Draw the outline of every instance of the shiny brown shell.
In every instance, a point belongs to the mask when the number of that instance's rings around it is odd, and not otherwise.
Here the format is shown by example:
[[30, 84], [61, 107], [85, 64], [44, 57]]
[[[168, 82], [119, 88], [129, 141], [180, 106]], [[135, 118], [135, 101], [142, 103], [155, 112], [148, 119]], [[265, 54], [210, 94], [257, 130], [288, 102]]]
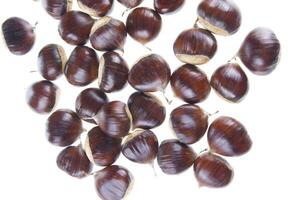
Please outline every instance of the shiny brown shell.
[[143, 0], [116, 0], [123, 5], [128, 8], [132, 8], [136, 7], [141, 4]]
[[182, 7], [185, 1], [186, 0], [154, 0], [154, 7], [157, 12], [161, 14], [164, 14], [173, 12], [177, 10], [181, 7]]
[[101, 17], [106, 15], [111, 9], [113, 4], [113, 0], [77, 0], [78, 2], [78, 4], [81, 10], [85, 12], [91, 16], [96, 17]]
[[42, 5], [45, 10], [48, 14], [54, 18], [59, 20], [62, 16], [71, 10], [73, 2], [73, 0], [41, 0]]

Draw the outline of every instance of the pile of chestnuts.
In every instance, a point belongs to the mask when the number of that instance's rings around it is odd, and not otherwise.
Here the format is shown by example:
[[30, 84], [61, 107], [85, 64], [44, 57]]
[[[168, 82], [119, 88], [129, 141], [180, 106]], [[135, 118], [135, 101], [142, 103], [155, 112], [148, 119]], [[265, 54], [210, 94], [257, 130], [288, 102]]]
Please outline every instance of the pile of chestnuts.
[[[144, 0], [116, 0], [127, 8], [129, 13], [125, 22], [107, 15], [113, 7], [114, 0], [77, 0], [80, 11], [72, 10], [72, 4], [76, 0], [41, 0], [42, 6], [50, 16], [59, 21], [58, 33], [65, 42], [75, 46], [70, 56], [66, 55], [64, 47], [56, 44], [47, 44], [40, 50], [37, 61], [38, 71], [44, 80], [31, 84], [26, 93], [26, 103], [38, 114], [50, 114], [46, 123], [46, 138], [52, 144], [64, 148], [57, 157], [57, 167], [69, 175], [78, 178], [94, 175], [97, 195], [104, 200], [119, 200], [124, 198], [132, 186], [134, 177], [128, 169], [114, 164], [121, 154], [132, 162], [143, 164], [152, 164], [156, 161], [164, 174], [179, 174], [192, 166], [199, 185], [216, 188], [224, 187], [232, 181], [234, 170], [225, 158], [244, 155], [252, 148], [252, 141], [245, 127], [240, 121], [228, 116], [221, 116], [210, 122], [210, 115], [196, 104], [206, 100], [212, 89], [224, 99], [233, 103], [238, 103], [244, 99], [249, 89], [249, 80], [242, 65], [257, 75], [268, 75], [275, 69], [280, 59], [280, 43], [273, 31], [263, 27], [256, 28], [248, 34], [233, 59], [217, 68], [210, 80], [199, 65], [209, 62], [217, 52], [218, 46], [217, 34], [226, 37], [236, 33], [240, 29], [242, 16], [238, 7], [232, 0], [202, 0], [197, 8], [197, 19], [194, 26], [181, 32], [174, 42], [173, 49], [175, 57], [184, 64], [172, 72], [168, 62], [160, 55], [153, 53], [141, 58], [130, 68], [122, 54], [128, 35], [143, 45], [152, 41], [160, 34], [162, 25], [162, 16], [167, 13], [173, 13], [183, 7], [186, 0], [154, 0], [153, 8], [139, 6]], [[17, 17], [11, 17], [2, 24], [2, 33], [8, 50], [15, 55], [25, 55], [33, 48], [36, 39], [35, 28], [25, 20]], [[70, 84], [79, 87], [88, 85], [97, 80], [99, 88], [86, 88], [76, 98], [74, 111], [69, 109], [59, 109], [54, 111], [60, 89], [53, 81], [63, 76]], [[175, 96], [186, 103], [176, 108], [170, 113], [166, 113], [166, 108], [154, 92], [165, 92], [169, 82]], [[168, 116], [175, 139], [159, 141], [153, 129], [160, 126], [165, 120]], [[120, 100], [110, 101], [108, 94], [124, 89], [127, 83], [136, 90], [125, 103]], [[209, 149], [199, 154], [189, 145], [196, 143], [206, 135]], [[83, 121], [93, 124], [94, 128], [88, 130], [85, 142], [75, 145], [85, 130]], [[93, 172], [93, 165], [104, 167], [103, 169]], [[85, 46], [89, 40], [91, 47]], [[103, 52], [99, 58], [99, 51]]]

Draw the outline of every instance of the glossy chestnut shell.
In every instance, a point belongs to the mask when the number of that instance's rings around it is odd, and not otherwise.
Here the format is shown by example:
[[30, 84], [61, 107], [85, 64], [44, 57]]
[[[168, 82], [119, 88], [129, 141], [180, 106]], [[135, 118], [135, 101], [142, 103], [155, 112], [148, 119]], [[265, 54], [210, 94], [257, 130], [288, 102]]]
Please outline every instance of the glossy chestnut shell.
[[141, 4], [143, 0], [116, 0], [123, 5], [128, 8], [132, 8], [136, 7], [140, 4]]
[[44, 8], [49, 15], [56, 19], [60, 19], [63, 15], [70, 11], [72, 8], [73, 1], [71, 0], [41, 0], [43, 8]]
[[177, 10], [181, 7], [182, 7], [185, 1], [186, 0], [154, 0], [154, 7], [157, 12], [161, 14], [164, 14], [173, 12]]
[[78, 4], [81, 9], [82, 10], [91, 16], [96, 17], [101, 17], [106, 15], [111, 9], [113, 4], [113, 0], [77, 0], [78, 2]]

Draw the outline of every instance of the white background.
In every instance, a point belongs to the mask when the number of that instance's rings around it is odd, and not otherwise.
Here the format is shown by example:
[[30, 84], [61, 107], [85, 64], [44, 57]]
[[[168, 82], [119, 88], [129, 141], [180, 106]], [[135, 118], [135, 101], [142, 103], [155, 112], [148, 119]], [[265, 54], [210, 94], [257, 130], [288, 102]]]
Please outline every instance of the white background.
[[[169, 176], [162, 174], [156, 163], [155, 167], [158, 175], [154, 177], [152, 167], [130, 163], [122, 155], [116, 163], [127, 167], [133, 174], [135, 178], [135, 185], [127, 199], [136, 200], [171, 199], [175, 200], [222, 199], [244, 200], [265, 199], [301, 199], [300, 188], [301, 170], [300, 159], [300, 101], [301, 72], [300, 59], [301, 31], [300, 24], [301, 14], [300, 10], [301, 2], [294, 0], [279, 1], [265, 0], [235, 0], [242, 12], [243, 18], [242, 26], [237, 34], [226, 38], [217, 36], [218, 44], [218, 51], [216, 55], [208, 64], [200, 66], [210, 77], [212, 73], [218, 66], [223, 64], [235, 54], [244, 38], [249, 31], [258, 26], [266, 26], [274, 30], [282, 44], [282, 55], [280, 63], [276, 70], [268, 76], [255, 76], [245, 69], [250, 81], [250, 90], [244, 101], [239, 104], [230, 104], [222, 100], [212, 91], [209, 98], [199, 105], [210, 113], [220, 110], [219, 114], [212, 117], [210, 121], [221, 115], [228, 115], [238, 119], [246, 126], [253, 141], [253, 147], [247, 155], [236, 158], [228, 158], [235, 171], [234, 180], [228, 187], [221, 189], [199, 188], [191, 169], [177, 176]], [[89, 200], [98, 199], [94, 187], [93, 177], [78, 180], [68, 176], [56, 167], [56, 157], [61, 149], [48, 143], [45, 138], [45, 121], [48, 116], [41, 116], [31, 111], [25, 103], [25, 95], [26, 87], [32, 83], [43, 78], [37, 73], [29, 73], [36, 69], [37, 55], [42, 47], [49, 43], [57, 43], [65, 46], [68, 55], [74, 47], [66, 44], [59, 36], [57, 30], [57, 21], [48, 16], [39, 3], [31, 0], [10, 0], [1, 3], [0, 12], [0, 22], [11, 16], [23, 17], [33, 24], [38, 20], [39, 24], [36, 29], [37, 40], [33, 50], [25, 56], [15, 56], [9, 53], [1, 42], [0, 61], [1, 74], [0, 83], [1, 138], [0, 151], [1, 158], [0, 167], [0, 199], [40, 199], [49, 200], [58, 199]], [[182, 64], [173, 56], [172, 45], [174, 40], [182, 30], [192, 27], [197, 15], [196, 8], [200, 0], [187, 0], [185, 6], [178, 12], [174, 14], [163, 16], [163, 27], [159, 37], [148, 45], [154, 52], [162, 55], [169, 63], [173, 71]], [[67, 108], [74, 109], [74, 101], [77, 95], [83, 88], [77, 88], [68, 84], [63, 76], [56, 83], [61, 89], [61, 95], [57, 108]], [[149, 53], [146, 49], [128, 37], [124, 55], [130, 65], [143, 55]], [[163, 126], [154, 130], [160, 140], [174, 137], [166, 119]], [[128, 97], [134, 90], [128, 86], [124, 91], [108, 95], [111, 100], [120, 99], [126, 103]], [[116, 0], [113, 12], [109, 14], [125, 21], [125, 17], [120, 17], [124, 9]], [[193, 146], [198, 152], [208, 147], [204, 138]], [[173, 108], [182, 104], [181, 100], [175, 100], [172, 105], [167, 108], [168, 115]], [[152, 0], [145, 0], [143, 5], [152, 6]], [[90, 125], [85, 124], [85, 129], [91, 129]], [[93, 87], [97, 86], [96, 82], [88, 86]], [[78, 9], [76, 2], [73, 8]], [[170, 99], [173, 94], [169, 93]]]

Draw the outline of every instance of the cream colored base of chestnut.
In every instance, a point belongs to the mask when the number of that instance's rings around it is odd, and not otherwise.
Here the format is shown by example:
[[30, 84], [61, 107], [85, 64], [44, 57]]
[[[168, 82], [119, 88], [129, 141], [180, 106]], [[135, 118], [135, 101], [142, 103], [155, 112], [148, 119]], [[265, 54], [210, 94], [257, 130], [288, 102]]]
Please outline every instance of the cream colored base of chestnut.
[[73, 0], [67, 0], [67, 12], [71, 11], [72, 10]]
[[105, 16], [96, 21], [92, 27], [90, 34], [90, 36], [95, 33], [95, 31], [99, 29], [101, 27], [107, 24], [111, 21], [112, 18], [108, 16]]
[[84, 147], [85, 152], [87, 156], [91, 163], [93, 163], [95, 166], [95, 163], [91, 149], [89, 140], [89, 136], [87, 135]]
[[62, 69], [64, 72], [65, 65], [67, 61], [67, 57], [65, 52], [62, 46], [58, 46], [57, 50], [61, 59], [62, 63]]
[[199, 16], [198, 18], [198, 22], [204, 26], [204, 28], [205, 28], [214, 33], [218, 35], [227, 36], [229, 36], [229, 33], [226, 31], [220, 28], [213, 25], [201, 17]]
[[86, 13], [90, 15], [91, 16], [95, 17], [99, 17], [97, 11], [91, 8], [90, 8], [83, 4], [82, 3], [80, 0], [78, 0], [78, 5], [81, 10]]
[[180, 54], [176, 54], [176, 57], [181, 61], [185, 63], [191, 64], [194, 65], [199, 65], [207, 63], [209, 61], [209, 57], [202, 55], [194, 55]]
[[102, 55], [99, 62], [98, 77], [98, 85], [100, 86], [101, 85], [104, 71], [105, 60], [103, 56]]

